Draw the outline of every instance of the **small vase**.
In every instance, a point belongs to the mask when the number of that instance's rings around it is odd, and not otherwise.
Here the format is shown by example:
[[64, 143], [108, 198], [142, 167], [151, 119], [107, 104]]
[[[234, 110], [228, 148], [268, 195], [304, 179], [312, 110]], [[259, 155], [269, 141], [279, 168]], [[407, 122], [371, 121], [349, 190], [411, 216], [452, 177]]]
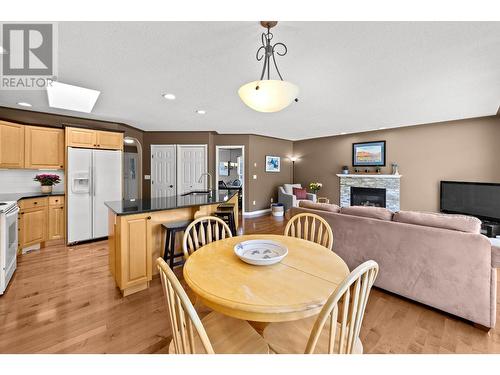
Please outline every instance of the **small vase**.
[[41, 192], [44, 193], [52, 193], [52, 190], [53, 186], [51, 185], [41, 185]]

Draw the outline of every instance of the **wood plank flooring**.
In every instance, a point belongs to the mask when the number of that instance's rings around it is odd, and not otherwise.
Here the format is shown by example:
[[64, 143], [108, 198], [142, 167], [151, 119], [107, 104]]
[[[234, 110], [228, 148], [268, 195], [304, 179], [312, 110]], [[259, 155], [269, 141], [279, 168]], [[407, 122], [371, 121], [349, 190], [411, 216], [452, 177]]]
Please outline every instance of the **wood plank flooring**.
[[[170, 330], [159, 279], [154, 279], [149, 289], [124, 298], [121, 297], [108, 270], [107, 241], [102, 241], [71, 247], [61, 245], [48, 247], [18, 258], [18, 268], [6, 294], [0, 297], [0, 353], [166, 353], [170, 339]], [[500, 353], [500, 322], [497, 317], [497, 328], [487, 333], [460, 319], [388, 293], [375, 288], [371, 294], [361, 334], [361, 338], [366, 353]], [[282, 233], [286, 219], [267, 216], [245, 219], [239, 233]]]

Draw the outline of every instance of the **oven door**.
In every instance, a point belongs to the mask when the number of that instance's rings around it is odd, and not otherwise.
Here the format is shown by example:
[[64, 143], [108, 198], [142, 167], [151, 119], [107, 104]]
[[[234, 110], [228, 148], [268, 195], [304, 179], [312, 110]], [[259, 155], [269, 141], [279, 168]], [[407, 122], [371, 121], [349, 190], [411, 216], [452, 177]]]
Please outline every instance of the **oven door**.
[[13, 274], [16, 268], [17, 261], [18, 235], [18, 215], [19, 209], [16, 205], [10, 210], [5, 213], [5, 224], [6, 222], [5, 231], [6, 236], [5, 240], [6, 244], [5, 261], [5, 285], [6, 287]]

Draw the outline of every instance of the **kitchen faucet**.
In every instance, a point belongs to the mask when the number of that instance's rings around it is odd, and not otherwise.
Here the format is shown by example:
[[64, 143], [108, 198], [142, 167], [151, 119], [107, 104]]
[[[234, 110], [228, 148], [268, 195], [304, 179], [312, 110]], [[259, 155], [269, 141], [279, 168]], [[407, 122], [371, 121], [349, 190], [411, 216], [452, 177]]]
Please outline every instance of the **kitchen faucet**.
[[212, 175], [210, 173], [206, 172], [204, 173], [202, 173], [198, 181], [198, 183], [201, 183], [204, 176], [206, 175], [208, 179], [209, 191], [213, 190], [212, 181]]

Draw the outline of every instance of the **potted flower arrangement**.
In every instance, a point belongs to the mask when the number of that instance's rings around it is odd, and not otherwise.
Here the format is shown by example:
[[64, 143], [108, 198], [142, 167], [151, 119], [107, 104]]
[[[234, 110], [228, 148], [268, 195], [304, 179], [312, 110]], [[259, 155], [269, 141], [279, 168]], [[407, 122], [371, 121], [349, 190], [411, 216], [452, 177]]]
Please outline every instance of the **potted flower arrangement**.
[[318, 182], [312, 182], [309, 184], [309, 188], [312, 193], [317, 194], [317, 193], [322, 187], [322, 183]]
[[34, 181], [40, 182], [41, 186], [41, 189], [42, 193], [51, 193], [53, 185], [60, 183], [60, 176], [59, 176], [55, 174], [40, 174], [35, 176]]

